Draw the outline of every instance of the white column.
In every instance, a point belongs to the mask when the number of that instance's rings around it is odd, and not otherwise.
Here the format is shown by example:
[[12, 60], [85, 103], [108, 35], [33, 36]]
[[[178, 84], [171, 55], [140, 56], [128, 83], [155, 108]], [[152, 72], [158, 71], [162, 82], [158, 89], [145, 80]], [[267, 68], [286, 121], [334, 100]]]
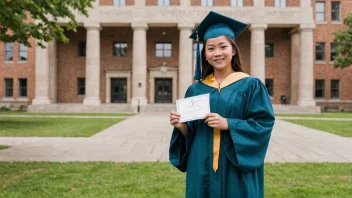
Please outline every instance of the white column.
[[49, 50], [49, 76], [50, 74], [49, 83], [49, 98], [53, 101], [51, 102], [56, 103], [57, 101], [57, 42], [58, 41], [54, 40], [48, 43]]
[[313, 58], [314, 57], [313, 52], [313, 30], [316, 26], [313, 24], [300, 24], [300, 57], [299, 66], [298, 89], [298, 99], [297, 104], [300, 106], [315, 106], [315, 101], [313, 98], [313, 81], [314, 77]]
[[298, 96], [298, 79], [300, 55], [300, 38], [299, 33], [297, 29], [293, 29], [290, 33], [291, 37], [291, 97], [290, 104], [297, 104]]
[[312, 2], [308, 0], [300, 0], [300, 7], [303, 8], [311, 8], [312, 7], [311, 4]]
[[187, 7], [191, 6], [191, 0], [180, 0], [180, 6], [183, 7]]
[[265, 5], [265, 0], [253, 0], [253, 5], [257, 7], [264, 7]]
[[132, 71], [132, 94], [131, 107], [136, 111], [139, 105], [141, 112], [147, 104], [146, 90], [147, 76], [147, 53], [146, 32], [148, 28], [147, 23], [132, 23], [133, 35], [133, 48]]
[[250, 28], [249, 28], [251, 32], [251, 39], [250, 68], [250, 75], [259, 79], [264, 83], [265, 83], [265, 31], [267, 27], [267, 24], [251, 24]]
[[56, 69], [56, 40], [44, 44], [45, 48], [42, 48], [36, 45], [36, 57], [35, 62], [36, 66], [35, 75], [35, 97], [32, 102], [33, 105], [50, 104], [56, 102], [56, 90], [57, 92], [56, 83], [57, 76]]
[[192, 72], [193, 54], [193, 43], [192, 39], [189, 39], [189, 34], [190, 36], [194, 27], [194, 24], [178, 24], [178, 27], [180, 31], [179, 43], [179, 89], [178, 98], [183, 98], [185, 94], [187, 89], [192, 83], [192, 78], [193, 70]]
[[37, 45], [36, 48], [36, 65], [35, 76], [36, 74], [35, 83], [35, 97], [32, 102], [33, 105], [47, 104], [51, 104], [52, 102], [49, 98], [49, 52], [48, 45], [49, 44], [45, 43], [45, 48], [41, 48], [41, 47]]
[[85, 27], [87, 30], [86, 53], [86, 78], [85, 76], [86, 84], [86, 88], [85, 97], [83, 101], [83, 105], [101, 105], [100, 94], [100, 32], [101, 28], [99, 23], [85, 23]]

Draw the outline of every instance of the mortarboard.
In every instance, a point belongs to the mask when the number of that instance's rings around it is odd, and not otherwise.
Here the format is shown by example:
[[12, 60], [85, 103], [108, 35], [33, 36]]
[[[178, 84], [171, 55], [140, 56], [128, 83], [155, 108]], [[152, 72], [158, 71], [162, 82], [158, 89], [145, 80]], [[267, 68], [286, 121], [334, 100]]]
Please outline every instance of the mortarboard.
[[196, 69], [194, 79], [199, 81], [202, 77], [200, 65], [200, 55], [199, 42], [204, 42], [210, 38], [214, 38], [225, 35], [229, 37], [234, 40], [247, 26], [247, 24], [241, 22], [236, 20], [220, 14], [212, 11], [209, 12], [209, 13], [198, 26], [189, 37], [197, 41], [196, 60]]

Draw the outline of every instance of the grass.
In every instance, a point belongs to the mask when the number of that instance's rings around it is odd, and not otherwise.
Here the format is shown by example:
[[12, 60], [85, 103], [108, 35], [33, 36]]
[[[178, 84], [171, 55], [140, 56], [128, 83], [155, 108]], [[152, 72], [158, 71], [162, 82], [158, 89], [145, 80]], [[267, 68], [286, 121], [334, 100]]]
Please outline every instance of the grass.
[[305, 126], [311, 128], [327, 132], [345, 137], [352, 137], [352, 126], [351, 122], [347, 121], [343, 121], [325, 120], [285, 120], [284, 118], [285, 121]]
[[[110, 162], [80, 163], [60, 163], [26, 162], [0, 162], [0, 197], [24, 197], [28, 198], [41, 197], [115, 197], [123, 198], [138, 197], [158, 198], [179, 197], [184, 197], [185, 185], [185, 175], [177, 170], [168, 163], [161, 162], [145, 163], [114, 163]], [[320, 163], [298, 163], [276, 164], [266, 164], [265, 171], [265, 197], [275, 198], [296, 197], [323, 197], [321, 198], [335, 197], [344, 198], [351, 197], [352, 175], [352, 164]]]
[[111, 118], [86, 118], [82, 119], [76, 118], [34, 118], [36, 117], [28, 118], [12, 118], [0, 117], [0, 136], [10, 136], [14, 137], [18, 136], [25, 137], [33, 136], [50, 137], [88, 137], [93, 135], [98, 132], [99, 132], [108, 127], [121, 121], [123, 119]]
[[8, 146], [0, 145], [0, 150], [6, 149], [10, 147]]
[[0, 115], [33, 115], [48, 116], [46, 115], [55, 116], [132, 116], [136, 114], [128, 113], [39, 113], [35, 112], [19, 111], [0, 111]]
[[329, 113], [313, 114], [277, 114], [274, 116], [287, 117], [305, 117], [322, 118], [352, 118], [352, 112], [327, 112]]

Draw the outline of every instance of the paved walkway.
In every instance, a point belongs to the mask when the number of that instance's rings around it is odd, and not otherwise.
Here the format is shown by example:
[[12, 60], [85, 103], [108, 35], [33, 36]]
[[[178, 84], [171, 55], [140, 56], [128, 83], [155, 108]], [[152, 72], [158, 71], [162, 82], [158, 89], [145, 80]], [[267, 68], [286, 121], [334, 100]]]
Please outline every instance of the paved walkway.
[[[113, 161], [120, 162], [143, 161], [168, 161], [168, 149], [172, 128], [169, 124], [168, 117], [168, 113], [147, 113], [131, 117], [89, 138], [50, 138], [32, 137], [26, 138], [0, 137], [0, 145], [9, 145], [13, 147], [0, 151], [0, 161], [62, 161]], [[277, 120], [273, 131], [272, 137], [266, 159], [266, 162], [352, 162], [352, 138], [345, 138], [279, 120]]]

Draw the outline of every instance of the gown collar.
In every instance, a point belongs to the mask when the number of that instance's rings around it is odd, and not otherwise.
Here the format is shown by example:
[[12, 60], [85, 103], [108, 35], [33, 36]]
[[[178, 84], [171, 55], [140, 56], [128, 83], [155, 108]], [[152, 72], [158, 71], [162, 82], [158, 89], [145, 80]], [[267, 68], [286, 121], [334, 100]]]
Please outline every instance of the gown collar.
[[248, 74], [241, 72], [234, 72], [225, 78], [223, 82], [219, 85], [215, 78], [213, 74], [208, 75], [205, 79], [201, 80], [201, 82], [211, 87], [213, 87], [217, 89], [221, 89], [233, 83], [249, 76]]

